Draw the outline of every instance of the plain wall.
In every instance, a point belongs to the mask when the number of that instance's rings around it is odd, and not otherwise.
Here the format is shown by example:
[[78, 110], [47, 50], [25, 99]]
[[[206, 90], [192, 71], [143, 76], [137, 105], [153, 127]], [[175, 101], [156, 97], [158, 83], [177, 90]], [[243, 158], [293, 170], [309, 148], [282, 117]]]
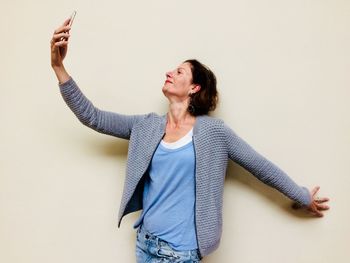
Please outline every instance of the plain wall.
[[264, 185], [248, 172], [231, 161], [228, 168], [224, 197], [224, 225], [220, 248], [202, 261], [206, 263], [221, 262], [253, 263], [258, 262], [310, 263], [348, 262], [349, 255], [350, 229], [349, 225], [350, 103], [350, 1], [303, 0], [287, 1], [275, 0], [205, 1], [201, 0], [97, 1], [42, 1], [1, 1], [0, 16], [1, 27], [0, 100], [0, 262], [13, 263], [91, 263], [134, 262], [135, 233], [132, 227], [139, 213], [125, 216], [121, 228], [117, 229], [117, 216], [124, 180], [128, 142], [111, 136], [100, 134], [82, 125], [66, 105], [61, 97], [55, 76], [50, 66], [50, 40], [54, 30], [76, 9], [77, 13], [71, 33], [70, 44], [65, 64], [68, 71], [88, 98], [99, 108], [127, 114], [154, 112], [161, 114], [167, 112], [167, 102], [161, 91], [166, 71], [174, 68], [185, 59], [196, 58], [209, 66], [217, 74], [220, 97], [220, 105], [213, 115], [222, 119], [254, 148], [281, 168], [300, 185], [312, 188], [317, 185], [322, 186], [319, 195], [331, 197], [331, 208], [322, 219], [311, 217], [303, 211], [295, 211], [290, 208], [291, 201], [275, 190]]

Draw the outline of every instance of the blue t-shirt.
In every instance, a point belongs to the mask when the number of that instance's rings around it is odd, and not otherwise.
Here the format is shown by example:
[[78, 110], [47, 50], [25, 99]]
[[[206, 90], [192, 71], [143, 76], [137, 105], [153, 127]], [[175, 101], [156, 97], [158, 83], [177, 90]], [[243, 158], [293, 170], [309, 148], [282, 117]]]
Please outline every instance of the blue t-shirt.
[[173, 249], [178, 250], [190, 250], [198, 248], [196, 235], [194, 214], [195, 210], [195, 155], [192, 139], [185, 144], [173, 149], [169, 147], [163, 142], [158, 145], [153, 157], [148, 171], [149, 175], [146, 179], [144, 188], [143, 199], [143, 210], [140, 217], [135, 224], [135, 228], [142, 223], [144, 228], [151, 233], [168, 242]]

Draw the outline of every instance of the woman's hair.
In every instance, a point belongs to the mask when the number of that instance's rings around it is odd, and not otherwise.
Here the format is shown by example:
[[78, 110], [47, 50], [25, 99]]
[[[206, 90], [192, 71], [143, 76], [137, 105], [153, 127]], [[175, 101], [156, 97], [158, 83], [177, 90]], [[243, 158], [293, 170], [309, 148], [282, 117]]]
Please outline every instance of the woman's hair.
[[214, 73], [206, 66], [201, 63], [195, 59], [189, 59], [183, 62], [191, 64], [192, 78], [192, 83], [200, 85], [201, 89], [197, 92], [190, 95], [190, 101], [188, 109], [191, 115], [195, 116], [208, 114], [209, 111], [214, 111], [218, 102], [218, 93], [216, 87], [217, 82]]

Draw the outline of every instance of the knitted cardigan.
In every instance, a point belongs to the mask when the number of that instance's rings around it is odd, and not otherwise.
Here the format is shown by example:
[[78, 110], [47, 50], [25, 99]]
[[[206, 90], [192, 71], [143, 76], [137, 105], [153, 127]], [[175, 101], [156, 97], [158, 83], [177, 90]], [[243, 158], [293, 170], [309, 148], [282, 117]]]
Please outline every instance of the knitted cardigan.
[[[311, 198], [307, 188], [299, 186], [284, 172], [278, 167], [256, 151], [220, 119], [205, 115], [197, 116], [193, 131], [193, 140], [195, 152], [195, 180], [196, 184], [195, 191], [195, 221], [198, 244], [201, 257], [205, 256], [215, 250], [219, 245], [222, 232], [222, 211], [224, 182], [228, 160], [232, 160], [247, 170], [264, 183], [276, 189], [301, 205], [310, 205]], [[129, 140], [125, 183], [119, 213], [118, 228], [124, 215], [142, 209], [142, 195], [145, 176], [153, 155], [164, 134], [167, 121], [167, 114], [161, 116], [155, 113], [136, 115], [126, 115], [100, 110], [89, 101], [81, 91], [74, 80], [71, 78], [64, 83], [59, 84], [61, 95], [69, 107], [82, 123], [98, 132]]]

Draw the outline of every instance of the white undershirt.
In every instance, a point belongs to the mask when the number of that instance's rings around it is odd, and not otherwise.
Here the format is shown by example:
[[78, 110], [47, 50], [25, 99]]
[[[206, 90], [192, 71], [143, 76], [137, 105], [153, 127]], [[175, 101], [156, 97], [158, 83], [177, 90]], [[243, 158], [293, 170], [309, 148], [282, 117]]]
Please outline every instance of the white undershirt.
[[191, 130], [184, 136], [178, 140], [174, 142], [168, 143], [170, 142], [166, 142], [163, 140], [161, 140], [161, 145], [169, 149], [176, 149], [181, 147], [187, 144], [192, 141], [193, 132], [193, 128], [191, 128]]

